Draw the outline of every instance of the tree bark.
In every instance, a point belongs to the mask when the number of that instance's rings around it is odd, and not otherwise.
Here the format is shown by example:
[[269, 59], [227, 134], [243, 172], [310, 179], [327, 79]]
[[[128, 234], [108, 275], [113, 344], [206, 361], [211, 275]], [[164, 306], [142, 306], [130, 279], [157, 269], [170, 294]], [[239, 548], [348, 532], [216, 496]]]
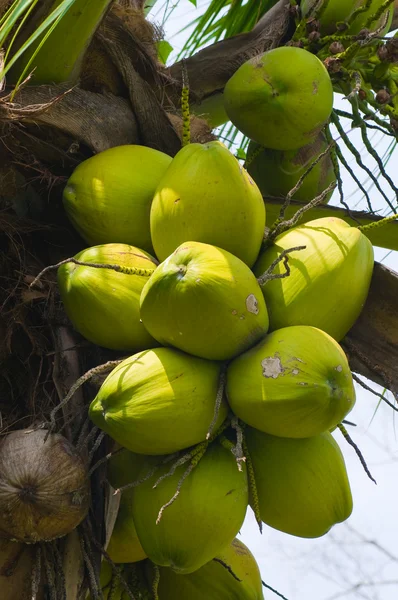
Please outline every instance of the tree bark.
[[254, 56], [283, 44], [284, 40], [289, 39], [289, 30], [294, 31], [294, 23], [291, 16], [289, 0], [280, 0], [277, 4], [265, 14], [251, 31], [228, 38], [201, 50], [184, 61], [178, 62], [171, 66], [167, 71], [171, 78], [178, 84], [176, 89], [180, 89], [182, 81], [182, 66], [184, 62], [188, 73], [191, 99], [200, 101], [214, 94], [220, 93], [229, 79], [242, 64]]
[[359, 318], [344, 340], [343, 345], [348, 355], [352, 370], [389, 389], [398, 398], [398, 273], [393, 271], [378, 263], [375, 264], [370, 291], [364, 308]]

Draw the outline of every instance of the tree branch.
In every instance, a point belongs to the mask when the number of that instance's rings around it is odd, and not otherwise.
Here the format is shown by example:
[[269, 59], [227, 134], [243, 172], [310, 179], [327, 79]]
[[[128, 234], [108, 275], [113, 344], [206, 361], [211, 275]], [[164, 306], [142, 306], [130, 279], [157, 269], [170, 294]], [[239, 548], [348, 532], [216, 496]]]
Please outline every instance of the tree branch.
[[[288, 0], [280, 0], [277, 4], [265, 14], [251, 31], [228, 38], [201, 50], [185, 61], [190, 84], [190, 92], [192, 100], [202, 100], [214, 94], [221, 92], [229, 79], [242, 64], [252, 57], [279, 46], [289, 38], [289, 30], [292, 24], [291, 14], [289, 10], [290, 4]], [[174, 81], [181, 84], [182, 80], [182, 60], [171, 66], [167, 71]], [[172, 95], [172, 90], [168, 90], [168, 94]]]

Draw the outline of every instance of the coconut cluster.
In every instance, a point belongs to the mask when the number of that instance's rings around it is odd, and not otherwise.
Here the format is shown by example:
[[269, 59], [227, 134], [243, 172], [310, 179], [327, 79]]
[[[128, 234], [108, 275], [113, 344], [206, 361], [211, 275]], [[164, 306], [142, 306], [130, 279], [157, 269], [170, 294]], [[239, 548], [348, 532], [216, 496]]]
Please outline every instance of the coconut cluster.
[[[278, 48], [243, 65], [225, 87], [225, 107], [232, 121], [258, 145], [251, 171], [258, 184], [222, 143], [188, 144], [173, 159], [153, 149], [126, 145], [103, 152], [81, 163], [65, 186], [64, 207], [74, 226], [91, 246], [75, 256], [82, 264], [66, 263], [58, 271], [59, 290], [67, 313], [75, 328], [89, 341], [114, 350], [129, 351], [129, 356], [109, 374], [89, 408], [90, 419], [113, 439], [120, 449], [109, 463], [108, 479], [115, 489], [123, 488], [120, 508], [107, 551], [114, 563], [135, 563], [147, 557], [160, 568], [159, 599], [208, 597], [262, 599], [258, 571], [244, 567], [248, 552], [235, 540], [250, 504], [260, 521], [285, 533], [306, 538], [320, 537], [352, 512], [351, 492], [342, 452], [330, 433], [354, 407], [355, 395], [351, 372], [340, 342], [358, 318], [367, 297], [373, 266], [373, 248], [361, 231], [336, 218], [322, 218], [295, 227], [264, 243], [266, 212], [262, 195], [285, 196], [326, 147], [322, 129], [332, 110], [332, 88], [327, 71], [316, 57], [296, 47]], [[300, 200], [310, 200], [328, 187], [334, 176], [327, 158], [314, 168]], [[272, 74], [282, 60], [289, 67], [294, 59], [306, 77], [294, 77], [286, 68], [286, 82], [278, 88]], [[221, 556], [243, 580], [240, 584], [212, 560]]]

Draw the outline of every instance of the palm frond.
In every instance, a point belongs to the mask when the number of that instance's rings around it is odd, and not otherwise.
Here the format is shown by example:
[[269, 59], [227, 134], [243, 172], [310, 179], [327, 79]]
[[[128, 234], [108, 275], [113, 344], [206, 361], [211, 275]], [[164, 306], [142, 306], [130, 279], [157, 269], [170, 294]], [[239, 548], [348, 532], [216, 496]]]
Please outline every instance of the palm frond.
[[252, 29], [259, 19], [271, 8], [276, 4], [277, 0], [212, 0], [203, 14], [190, 23], [189, 26], [195, 25], [195, 29], [189, 37], [180, 53], [179, 58], [183, 58], [190, 55], [206, 45]]

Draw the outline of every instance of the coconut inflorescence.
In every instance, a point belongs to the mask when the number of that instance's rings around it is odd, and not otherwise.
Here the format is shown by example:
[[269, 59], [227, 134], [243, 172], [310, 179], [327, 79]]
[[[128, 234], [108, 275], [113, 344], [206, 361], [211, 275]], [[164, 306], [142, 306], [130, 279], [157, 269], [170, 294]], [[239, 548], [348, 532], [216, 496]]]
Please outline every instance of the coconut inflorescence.
[[[251, 139], [248, 154], [248, 173], [224, 145], [217, 141], [184, 145], [174, 158], [141, 146], [114, 148], [82, 163], [69, 180], [64, 196], [65, 209], [78, 232], [91, 246], [77, 255], [58, 269], [58, 283], [65, 310], [77, 331], [92, 343], [127, 354], [106, 378], [90, 403], [89, 416], [118, 446], [108, 465], [107, 478], [121, 500], [112, 534], [107, 534], [107, 553], [112, 562], [122, 564], [127, 583], [152, 591], [153, 573], [159, 575], [158, 600], [177, 598], [262, 599], [261, 580], [254, 558], [235, 537], [243, 522], [249, 502], [258, 520], [289, 535], [318, 538], [349, 517], [353, 502], [343, 456], [331, 433], [355, 406], [355, 391], [347, 358], [339, 344], [360, 315], [369, 289], [373, 265], [373, 247], [361, 231], [339, 219], [326, 217], [292, 227], [281, 218], [267, 231], [263, 195], [285, 198], [296, 185], [294, 199], [313, 202], [337, 177], [324, 128], [332, 111], [333, 92], [330, 78], [321, 60], [306, 50], [289, 45], [253, 58], [237, 70], [225, 87], [225, 109], [234, 124]], [[108, 572], [102, 586], [104, 597], [126, 598], [124, 586]], [[18, 533], [12, 538], [22, 540], [24, 534]]]
[[[302, 0], [300, 7], [303, 18], [315, 18], [319, 19], [320, 27], [320, 31], [323, 35], [328, 34], [332, 34], [339, 30], [349, 35], [357, 34], [365, 27], [371, 31], [378, 29], [382, 24], [384, 27], [379, 35], [382, 36], [389, 31], [390, 26], [394, 9], [393, 2], [378, 19], [374, 18], [377, 12], [382, 6], [385, 0], [355, 0], [335, 0], [331, 1], [325, 0], [318, 2], [318, 0]], [[365, 9], [358, 12], [359, 8]]]

